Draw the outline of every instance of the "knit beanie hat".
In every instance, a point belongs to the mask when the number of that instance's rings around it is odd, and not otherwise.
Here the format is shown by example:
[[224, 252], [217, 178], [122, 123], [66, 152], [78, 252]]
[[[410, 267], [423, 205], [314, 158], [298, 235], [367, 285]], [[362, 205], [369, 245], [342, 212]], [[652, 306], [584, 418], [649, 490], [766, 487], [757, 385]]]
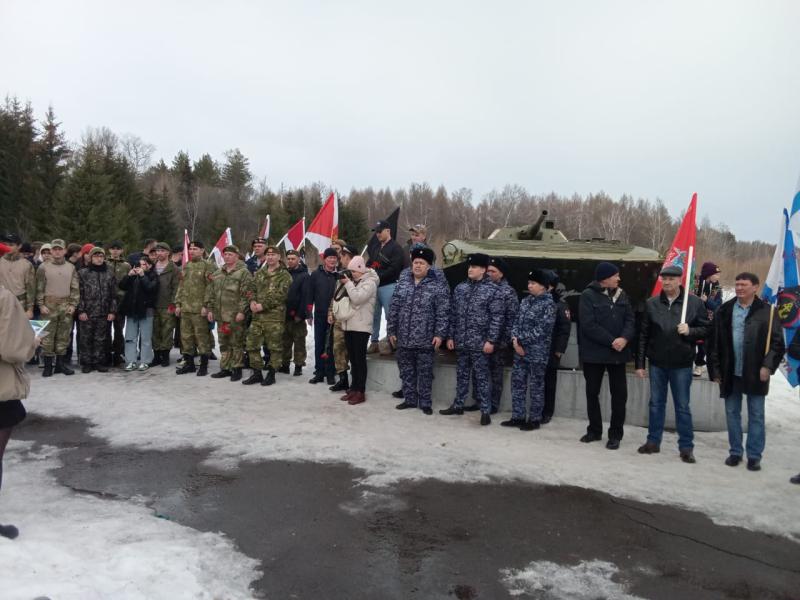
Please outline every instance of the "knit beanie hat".
[[602, 281], [619, 273], [619, 269], [615, 264], [608, 262], [602, 262], [597, 265], [595, 272], [595, 281]]
[[700, 279], [704, 281], [716, 273], [720, 273], [720, 269], [715, 263], [711, 262], [704, 262], [701, 268]]

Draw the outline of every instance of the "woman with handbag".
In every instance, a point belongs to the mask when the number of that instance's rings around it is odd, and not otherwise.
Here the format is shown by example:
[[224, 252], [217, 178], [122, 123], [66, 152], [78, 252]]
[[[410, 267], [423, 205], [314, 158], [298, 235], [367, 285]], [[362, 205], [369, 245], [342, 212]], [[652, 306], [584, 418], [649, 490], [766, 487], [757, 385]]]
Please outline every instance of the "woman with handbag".
[[365, 399], [365, 388], [367, 372], [366, 357], [367, 347], [372, 330], [372, 323], [379, 279], [375, 271], [367, 267], [362, 257], [354, 256], [348, 265], [352, 278], [342, 277], [340, 281], [347, 295], [334, 303], [334, 317], [341, 322], [345, 335], [345, 342], [351, 366], [352, 379], [350, 389], [341, 399], [352, 405], [363, 403]]

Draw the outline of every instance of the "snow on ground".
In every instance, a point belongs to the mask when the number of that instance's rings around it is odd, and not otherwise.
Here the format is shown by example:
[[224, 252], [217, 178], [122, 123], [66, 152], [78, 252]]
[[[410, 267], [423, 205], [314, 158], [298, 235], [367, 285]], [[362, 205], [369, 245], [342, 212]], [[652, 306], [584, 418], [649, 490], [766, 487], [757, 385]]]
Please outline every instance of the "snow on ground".
[[596, 600], [600, 598], [613, 598], [617, 600], [643, 600], [640, 598], [626, 593], [627, 586], [616, 582], [611, 578], [618, 574], [618, 569], [612, 563], [595, 560], [592, 561], [583, 561], [573, 566], [560, 565], [547, 561], [532, 562], [524, 569], [505, 569], [501, 571], [501, 581], [507, 588], [511, 596], [529, 596], [546, 600]]
[[44, 595], [59, 600], [88, 600], [118, 598], [133, 600], [158, 598], [251, 599], [248, 584], [258, 577], [258, 562], [237, 552], [227, 538], [219, 534], [204, 533], [158, 518], [142, 504], [106, 499], [75, 493], [57, 484], [49, 471], [58, 466], [57, 449], [46, 447], [34, 453], [29, 442], [16, 442], [6, 456], [5, 488], [0, 499], [2, 522], [15, 524], [22, 533], [15, 541], [0, 538], [0, 576], [3, 600], [30, 600]]
[[[584, 487], [647, 502], [665, 503], [704, 512], [716, 522], [800, 539], [800, 489], [787, 480], [800, 469], [800, 401], [781, 375], [774, 376], [767, 406], [767, 444], [761, 473], [723, 465], [728, 452], [726, 432], [696, 433], [696, 466], [679, 461], [675, 435], [666, 432], [660, 455], [641, 456], [635, 450], [646, 438], [646, 429], [628, 426], [620, 451], [607, 451], [602, 443], [582, 444], [577, 440], [585, 431], [585, 421], [558, 418], [535, 433], [499, 428], [497, 418], [490, 427], [479, 427], [477, 412], [458, 417], [426, 416], [416, 410], [396, 411], [389, 392], [369, 393], [366, 404], [349, 407], [323, 385], [308, 385], [309, 372], [302, 377], [279, 375], [275, 387], [245, 386], [225, 380], [174, 375], [174, 369], [157, 367], [145, 373], [115, 372], [43, 379], [35, 372], [28, 410], [49, 416], [86, 418], [94, 424], [91, 434], [108, 439], [113, 444], [165, 450], [186, 447], [212, 448], [211, 464], [234, 469], [239, 462], [276, 459], [347, 463], [365, 470], [364, 488], [388, 486], [403, 479], [433, 478], [445, 481], [488, 481], [492, 478]], [[442, 408], [449, 399], [433, 399]], [[12, 485], [4, 495], [17, 494]]]

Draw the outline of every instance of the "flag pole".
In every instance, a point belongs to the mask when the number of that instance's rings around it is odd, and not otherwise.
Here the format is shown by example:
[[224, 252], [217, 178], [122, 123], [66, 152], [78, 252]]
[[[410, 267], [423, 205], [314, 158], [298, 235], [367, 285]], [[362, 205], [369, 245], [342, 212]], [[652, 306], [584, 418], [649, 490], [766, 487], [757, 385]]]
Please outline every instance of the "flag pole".
[[686, 323], [686, 319], [688, 304], [688, 298], [692, 266], [694, 246], [690, 245], [688, 251], [687, 262], [684, 296], [681, 315], [681, 324]]

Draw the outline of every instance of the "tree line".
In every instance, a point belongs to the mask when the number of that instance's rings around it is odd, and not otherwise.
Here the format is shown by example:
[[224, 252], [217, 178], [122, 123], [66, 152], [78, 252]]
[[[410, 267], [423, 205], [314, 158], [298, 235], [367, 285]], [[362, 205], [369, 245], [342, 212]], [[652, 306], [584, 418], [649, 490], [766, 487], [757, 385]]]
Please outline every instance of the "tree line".
[[[485, 238], [498, 228], [531, 224], [545, 209], [569, 239], [606, 238], [656, 249], [663, 253], [673, 238], [682, 215], [670, 215], [663, 201], [623, 195], [616, 200], [603, 192], [585, 195], [531, 194], [520, 185], [507, 185], [476, 198], [468, 187], [449, 191], [443, 185], [435, 188], [424, 182], [397, 189], [367, 187], [342, 193], [321, 182], [288, 188], [270, 186], [265, 179], [255, 179], [246, 156], [237, 147], [224, 152], [220, 161], [207, 152], [195, 158], [181, 150], [168, 164], [163, 158], [153, 165], [154, 147], [133, 134], [119, 135], [106, 128], [88, 129], [77, 142], [67, 140], [52, 107], [37, 121], [32, 105], [8, 96], [0, 108], [0, 229], [15, 231], [30, 241], [60, 237], [75, 242], [121, 240], [133, 249], [148, 237], [180, 244], [184, 227], [195, 238], [212, 245], [226, 227], [231, 227], [236, 242], [245, 246], [258, 233], [267, 214], [271, 215], [271, 241], [276, 242], [301, 216], [311, 221], [330, 191], [339, 197], [340, 237], [361, 247], [370, 237], [370, 225], [400, 207], [400, 241], [405, 241], [407, 228], [418, 223], [428, 226], [430, 244], [437, 249], [449, 238]], [[767, 243], [738, 241], [724, 224], [713, 225], [706, 216], [698, 224], [698, 261], [712, 260], [720, 265], [726, 278], [746, 269], [765, 275], [775, 246]]]

